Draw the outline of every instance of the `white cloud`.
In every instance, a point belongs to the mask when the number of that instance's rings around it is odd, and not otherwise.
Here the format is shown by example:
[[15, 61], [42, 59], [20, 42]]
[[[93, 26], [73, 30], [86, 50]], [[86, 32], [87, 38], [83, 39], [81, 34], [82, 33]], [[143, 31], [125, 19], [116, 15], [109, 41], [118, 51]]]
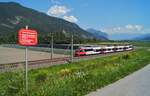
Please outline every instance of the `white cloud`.
[[129, 24], [124, 27], [127, 29], [133, 29], [134, 26], [130, 24]]
[[78, 21], [78, 19], [74, 16], [65, 16], [62, 18], [70, 22], [74, 23]]
[[[64, 5], [63, 6], [57, 5], [52, 5], [54, 6], [50, 7], [47, 13], [48, 15], [56, 17], [63, 18], [63, 19], [73, 23], [76, 23], [78, 20], [75, 16], [71, 15], [67, 15], [71, 12], [70, 8], [69, 8]], [[51, 2], [55, 2], [54, 3], [58, 1], [59, 0], [51, 0]]]
[[68, 13], [69, 11], [70, 13], [70, 9], [65, 6], [53, 5], [55, 6], [53, 6], [48, 10], [47, 14], [51, 16], [59, 17]]
[[133, 30], [141, 31], [144, 27], [141, 25], [133, 25], [129, 24], [125, 26], [126, 29]]
[[139, 31], [143, 30], [144, 28], [144, 26], [140, 25], [135, 25], [135, 28]]
[[144, 33], [145, 29], [143, 25], [139, 25], [135, 24], [137, 25], [130, 24], [126, 24], [128, 25], [120, 26], [111, 27], [100, 29], [103, 31], [108, 33], [109, 34], [114, 34], [127, 33], [132, 33], [130, 34], [139, 33]]

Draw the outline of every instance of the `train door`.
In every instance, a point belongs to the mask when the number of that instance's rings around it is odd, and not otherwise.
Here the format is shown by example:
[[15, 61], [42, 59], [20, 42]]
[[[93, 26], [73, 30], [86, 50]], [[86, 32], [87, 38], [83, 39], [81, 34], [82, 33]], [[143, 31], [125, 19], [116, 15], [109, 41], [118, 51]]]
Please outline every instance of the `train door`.
[[88, 49], [84, 49], [86, 53], [86, 55], [90, 55], [94, 54], [94, 52], [93, 48], [86, 48]]

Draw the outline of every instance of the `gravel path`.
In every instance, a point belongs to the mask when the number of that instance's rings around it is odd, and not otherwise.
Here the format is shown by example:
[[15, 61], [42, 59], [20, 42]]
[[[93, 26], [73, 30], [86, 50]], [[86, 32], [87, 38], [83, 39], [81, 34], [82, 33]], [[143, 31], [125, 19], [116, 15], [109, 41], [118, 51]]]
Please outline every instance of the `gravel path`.
[[120, 80], [103, 88], [96, 91], [97, 92], [92, 92], [86, 96], [150, 96], [150, 64], [140, 70]]
[[[17, 62], [21, 62], [24, 61], [25, 57], [25, 50], [23, 49], [10, 48], [4, 47], [0, 47], [0, 64], [13, 63]], [[46, 52], [35, 51], [29, 50], [28, 53], [28, 60], [30, 61], [39, 60], [46, 59], [50, 59], [50, 53]], [[53, 54], [53, 58], [67, 57], [65, 56], [67, 55], [57, 54]]]

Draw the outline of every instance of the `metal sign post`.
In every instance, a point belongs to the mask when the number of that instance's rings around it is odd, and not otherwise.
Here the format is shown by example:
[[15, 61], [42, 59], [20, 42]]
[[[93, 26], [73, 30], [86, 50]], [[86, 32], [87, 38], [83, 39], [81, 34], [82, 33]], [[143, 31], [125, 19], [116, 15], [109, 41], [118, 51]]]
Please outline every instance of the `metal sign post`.
[[28, 86], [28, 46], [37, 45], [38, 44], [37, 31], [35, 30], [28, 29], [28, 27], [27, 25], [25, 29], [20, 29], [19, 32], [18, 36], [19, 38], [19, 44], [23, 46], [25, 46], [25, 92], [26, 96], [30, 96], [29, 95], [28, 89], [29, 91]]
[[28, 47], [26, 47], [25, 52], [25, 92], [26, 96], [28, 96]]
[[73, 62], [74, 53], [73, 50], [73, 35], [72, 33], [71, 40], [71, 62]]
[[[25, 90], [26, 96], [28, 96], [28, 47], [26, 45], [25, 54]], [[25, 29], [28, 29], [28, 27], [27, 25]]]
[[53, 33], [51, 31], [51, 61], [53, 58]]

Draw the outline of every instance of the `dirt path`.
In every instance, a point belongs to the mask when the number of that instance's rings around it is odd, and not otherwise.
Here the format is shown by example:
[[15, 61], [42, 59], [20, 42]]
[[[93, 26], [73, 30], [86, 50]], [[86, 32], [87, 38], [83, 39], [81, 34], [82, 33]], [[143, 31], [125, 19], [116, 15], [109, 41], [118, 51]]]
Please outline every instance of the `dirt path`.
[[[4, 47], [0, 47], [0, 64], [11, 63], [19, 62], [24, 61], [25, 57], [25, 50], [23, 49], [9, 48]], [[30, 58], [27, 58], [31, 61], [45, 59], [49, 59], [50, 57], [50, 53], [46, 52], [34, 51], [29, 50], [28, 53], [28, 57]], [[58, 54], [54, 54], [53, 56], [54, 58], [65, 57], [65, 55]]]
[[92, 92], [86, 96], [150, 96], [150, 64], [148, 65], [142, 69], [122, 79], [110, 85], [96, 91], [97, 92]]

